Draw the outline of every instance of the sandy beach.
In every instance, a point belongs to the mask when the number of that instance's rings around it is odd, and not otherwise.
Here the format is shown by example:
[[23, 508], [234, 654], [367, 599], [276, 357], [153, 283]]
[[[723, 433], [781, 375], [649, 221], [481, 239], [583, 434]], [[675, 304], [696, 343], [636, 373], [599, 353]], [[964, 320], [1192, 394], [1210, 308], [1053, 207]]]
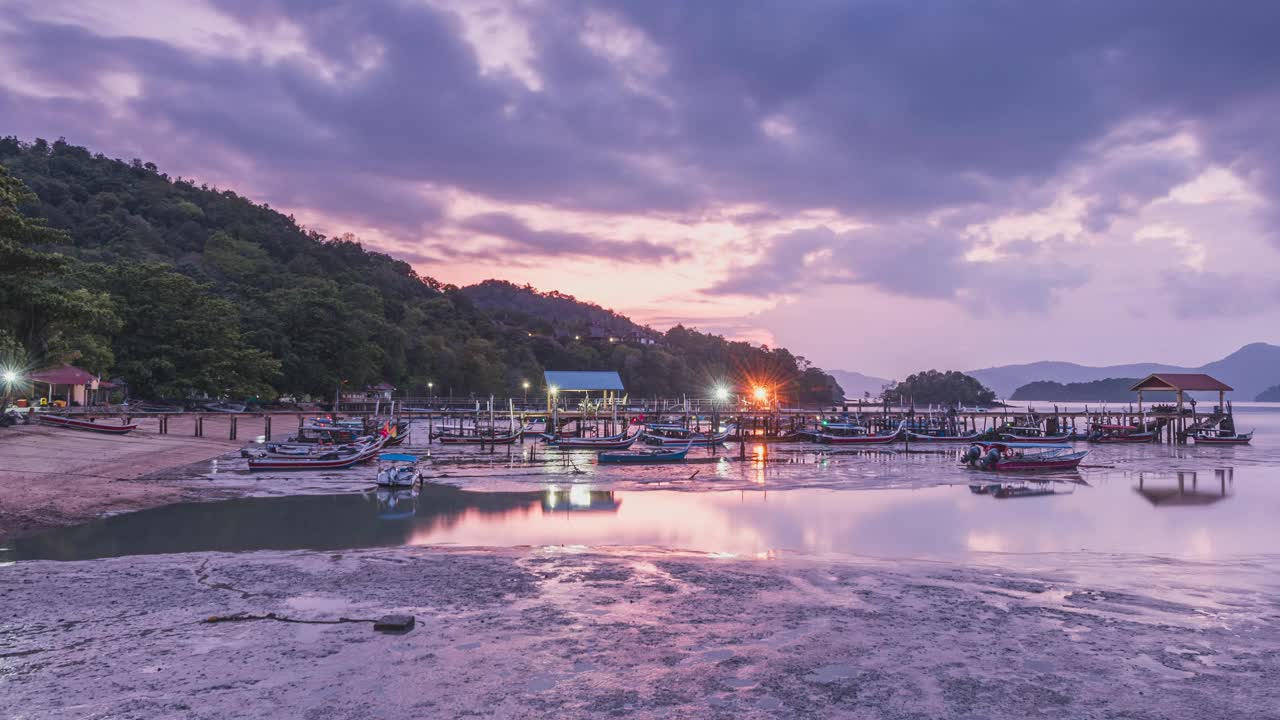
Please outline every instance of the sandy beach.
[[[1275, 566], [1260, 562], [1217, 565], [1135, 558], [1038, 557], [1039, 568], [1012, 569], [998, 556], [985, 565], [920, 562], [718, 559], [700, 555], [639, 550], [587, 551], [560, 547], [486, 551], [409, 548], [327, 553], [185, 554], [64, 563], [28, 562], [6, 568], [0, 600], [8, 610], [0, 645], [0, 716], [54, 718], [199, 718], [270, 717], [327, 718], [495, 717], [954, 718], [1274, 718], [1280, 716], [1280, 638], [1274, 599], [1241, 587], [1274, 583]], [[415, 616], [417, 628], [400, 635], [374, 632], [370, 620], [392, 612]]]
[[139, 429], [122, 437], [37, 425], [21, 425], [0, 430], [0, 539], [31, 533], [50, 527], [74, 524], [106, 514], [136, 510], [209, 495], [209, 488], [184, 482], [180, 468], [236, 451], [262, 432], [262, 419], [247, 416], [239, 419], [239, 441], [228, 440], [229, 418], [206, 418], [204, 437], [193, 437], [194, 420], [186, 417], [171, 417], [169, 434], [160, 435], [156, 418], [139, 419]]

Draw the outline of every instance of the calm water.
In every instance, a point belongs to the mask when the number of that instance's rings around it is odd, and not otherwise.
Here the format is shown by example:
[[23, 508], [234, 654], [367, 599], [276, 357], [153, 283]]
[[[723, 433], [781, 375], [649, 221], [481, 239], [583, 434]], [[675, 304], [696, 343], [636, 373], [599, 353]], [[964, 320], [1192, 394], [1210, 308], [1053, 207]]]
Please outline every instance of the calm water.
[[435, 483], [418, 492], [386, 493], [369, 489], [370, 468], [285, 479], [248, 475], [236, 462], [215, 464], [207, 475], [211, 483], [261, 483], [264, 497], [179, 505], [122, 515], [13, 542], [0, 552], [0, 560], [79, 559], [133, 554], [270, 549], [337, 549], [376, 546], [448, 544], [463, 546], [619, 545], [656, 547], [748, 556], [788, 554], [902, 557], [950, 557], [978, 552], [1025, 553], [1075, 551], [1167, 554], [1215, 560], [1280, 551], [1280, 408], [1238, 408], [1238, 426], [1259, 430], [1252, 447], [1095, 446], [1083, 469], [1033, 485], [1055, 490], [1053, 495], [1002, 500], [969, 492], [968, 482], [991, 477], [958, 466], [955, 450], [832, 452], [802, 445], [749, 448], [744, 461], [733, 447], [714, 455], [704, 450], [693, 463], [675, 466], [599, 467], [589, 453], [564, 455], [529, 445], [490, 453], [425, 446], [410, 449], [430, 458], [422, 466]]

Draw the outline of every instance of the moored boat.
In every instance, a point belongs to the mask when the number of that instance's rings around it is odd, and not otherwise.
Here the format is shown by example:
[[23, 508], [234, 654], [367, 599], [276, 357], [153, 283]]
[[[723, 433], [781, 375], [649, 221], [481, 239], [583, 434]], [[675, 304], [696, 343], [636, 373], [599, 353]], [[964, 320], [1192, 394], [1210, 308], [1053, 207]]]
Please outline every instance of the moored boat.
[[897, 442], [905, 431], [902, 423], [892, 433], [879, 435], [869, 433], [844, 435], [826, 432], [818, 433], [816, 437], [816, 442], [826, 444], [855, 445], [866, 445], [889, 444]]
[[1011, 444], [1004, 442], [983, 442], [972, 444], [963, 457], [963, 461], [971, 467], [982, 470], [1007, 472], [1016, 471], [1055, 471], [1076, 469], [1089, 451], [1075, 451], [1071, 445], [1059, 443], [1021, 444]]
[[625, 450], [630, 448], [640, 437], [642, 433], [638, 431], [629, 435], [625, 433], [602, 437], [556, 437], [546, 436], [547, 444], [553, 448], [563, 450], [583, 449], [604, 450]]
[[1192, 436], [1196, 444], [1213, 445], [1246, 445], [1250, 443], [1254, 433], [1254, 430], [1247, 433], [1199, 433]]
[[676, 462], [684, 461], [692, 445], [691, 441], [682, 448], [674, 449], [657, 448], [644, 450], [637, 452], [604, 452], [599, 454], [598, 463], [629, 464], [646, 464]]
[[137, 428], [137, 423], [121, 424], [109, 424], [65, 416], [40, 414], [36, 417], [43, 424], [80, 430], [119, 435], [129, 433]]
[[906, 436], [911, 442], [934, 443], [971, 443], [977, 440], [982, 434], [977, 432], [961, 435], [938, 435], [905, 431]]
[[378, 456], [380, 467], [376, 477], [376, 484], [382, 487], [411, 488], [418, 484], [421, 480], [421, 476], [416, 466], [418, 458], [413, 455], [393, 453], [385, 453]]
[[694, 431], [678, 426], [648, 426], [643, 436], [646, 443], [659, 446], [679, 446], [687, 444], [693, 447], [709, 447], [715, 445], [723, 444], [734, 431], [734, 426], [729, 426], [718, 433], [711, 433]]
[[251, 471], [273, 470], [280, 471], [311, 470], [344, 469], [372, 459], [382, 447], [382, 440], [377, 440], [361, 446], [355, 453], [340, 453], [335, 457], [314, 458], [310, 457], [274, 457], [266, 456], [252, 457], [248, 459], [248, 466]]
[[511, 433], [499, 434], [489, 432], [469, 434], [438, 434], [435, 439], [442, 444], [457, 445], [507, 445], [512, 444], [519, 440], [523, 434], [520, 428]]

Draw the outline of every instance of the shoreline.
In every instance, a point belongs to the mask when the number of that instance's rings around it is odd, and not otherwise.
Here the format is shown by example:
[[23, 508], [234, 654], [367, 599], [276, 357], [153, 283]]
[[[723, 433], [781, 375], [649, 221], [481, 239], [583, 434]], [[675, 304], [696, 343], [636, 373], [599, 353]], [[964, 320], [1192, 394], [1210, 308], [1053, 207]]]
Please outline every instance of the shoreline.
[[[193, 437], [192, 429], [173, 422], [171, 434], [159, 435], [157, 419], [141, 419], [139, 428], [125, 436], [114, 436], [40, 425], [20, 425], [0, 430], [0, 455], [6, 459], [0, 470], [0, 542], [37, 533], [52, 528], [77, 524], [110, 515], [188, 501], [229, 498], [244, 494], [234, 488], [201, 486], [190, 482], [196, 473], [182, 470], [238, 452], [246, 441], [218, 440], [226, 435], [210, 427], [207, 437]], [[242, 431], [247, 438], [255, 435], [252, 425]]]
[[[406, 547], [332, 552], [199, 553], [75, 562], [32, 561], [1, 568], [0, 598], [12, 609], [0, 647], [8, 682], [0, 710], [53, 718], [124, 716], [230, 718], [244, 714], [319, 717], [714, 717], [777, 718], [790, 717], [1265, 717], [1280, 705], [1280, 686], [1265, 680], [1280, 675], [1280, 639], [1272, 622], [1275, 610], [1258, 589], [1274, 582], [1277, 558], [1224, 563], [1206, 575], [1203, 563], [1129, 558], [1091, 566], [1067, 556], [1041, 558], [1034, 569], [975, 563], [719, 559], [678, 552], [560, 547], [497, 549]], [[392, 613], [412, 615], [417, 626], [406, 634], [375, 633], [371, 620]]]

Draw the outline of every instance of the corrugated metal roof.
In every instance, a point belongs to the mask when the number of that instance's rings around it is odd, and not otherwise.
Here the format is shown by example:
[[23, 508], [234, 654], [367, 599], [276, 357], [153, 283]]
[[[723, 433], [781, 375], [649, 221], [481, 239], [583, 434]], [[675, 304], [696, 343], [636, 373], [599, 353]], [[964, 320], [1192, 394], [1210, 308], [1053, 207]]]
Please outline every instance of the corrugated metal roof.
[[1157, 373], [1149, 376], [1132, 387], [1130, 391], [1147, 390], [1217, 391], [1232, 391], [1233, 388], [1206, 374], [1196, 373]]
[[609, 371], [605, 372], [595, 371], [544, 371], [544, 380], [547, 387], [555, 387], [562, 391], [624, 391], [625, 389], [617, 372]]

